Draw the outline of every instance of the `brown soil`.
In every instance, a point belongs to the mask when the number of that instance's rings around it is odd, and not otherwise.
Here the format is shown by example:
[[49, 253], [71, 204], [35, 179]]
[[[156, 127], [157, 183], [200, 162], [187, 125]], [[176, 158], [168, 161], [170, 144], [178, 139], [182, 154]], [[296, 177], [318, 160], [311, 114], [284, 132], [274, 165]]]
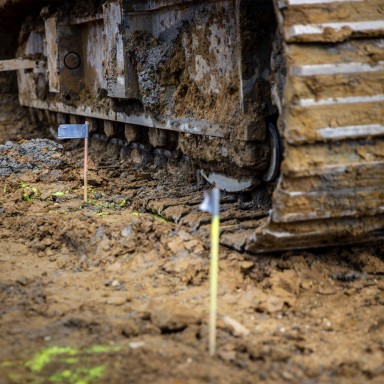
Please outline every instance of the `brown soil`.
[[[309, 252], [299, 251], [260, 256], [241, 254], [224, 247], [220, 248], [219, 306], [217, 357], [209, 358], [207, 348], [209, 241], [204, 232], [193, 229], [193, 223], [176, 224], [149, 212], [140, 212], [139, 196], [141, 192], [155, 200], [164, 185], [184, 186], [188, 182], [173, 168], [173, 175], [125, 163], [110, 169], [111, 164], [101, 167], [97, 153], [91, 152], [90, 176], [90, 203], [82, 206], [81, 146], [70, 151], [67, 143], [62, 167], [54, 170], [41, 168], [35, 173], [13, 174], [0, 180], [0, 383], [7, 383], [229, 383], [282, 382], [305, 383], [380, 383], [384, 381], [384, 278], [384, 246], [324, 249]], [[16, 133], [0, 128], [0, 145]], [[202, 191], [196, 188], [195, 199], [202, 200]], [[19, 130], [29, 126], [19, 121]], [[176, 196], [172, 189], [169, 198]]]

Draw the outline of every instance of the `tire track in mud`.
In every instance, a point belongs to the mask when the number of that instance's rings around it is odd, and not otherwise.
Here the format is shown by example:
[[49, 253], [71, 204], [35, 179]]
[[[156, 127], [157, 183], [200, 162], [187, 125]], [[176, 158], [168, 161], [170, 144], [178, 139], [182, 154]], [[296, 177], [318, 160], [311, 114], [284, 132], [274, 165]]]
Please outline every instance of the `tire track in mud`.
[[[208, 236], [210, 229], [210, 218], [209, 214], [199, 211], [199, 206], [203, 199], [203, 191], [213, 188], [209, 185], [204, 185], [200, 186], [189, 182], [181, 183], [177, 183], [176, 188], [174, 179], [168, 176], [169, 180], [146, 180], [139, 176], [138, 179], [132, 179], [126, 182], [128, 188], [124, 193], [132, 196], [131, 206], [141, 212], [148, 212], [158, 215], [168, 221], [188, 227], [202, 235]], [[227, 241], [225, 245], [240, 249], [245, 240], [246, 236], [252, 232], [260, 225], [260, 221], [267, 216], [268, 210], [252, 201], [242, 201], [243, 195], [234, 195], [223, 193], [220, 200], [221, 235], [238, 234], [237, 238], [232, 236], [231, 241]], [[114, 178], [113, 182], [118, 181]]]
[[[94, 163], [92, 171], [100, 175], [104, 171], [108, 180], [126, 194], [131, 196], [131, 204], [133, 208], [143, 212], [149, 212], [160, 216], [169, 221], [186, 226], [204, 236], [208, 236], [210, 229], [210, 216], [206, 213], [199, 211], [199, 206], [203, 199], [203, 191], [213, 187], [197, 175], [197, 170], [187, 157], [171, 158], [160, 154], [157, 148], [149, 149], [135, 142], [134, 153], [130, 152], [124, 144], [115, 140], [108, 140], [96, 134], [90, 148], [94, 149]], [[234, 194], [222, 192], [220, 204], [221, 234], [223, 239], [222, 244], [241, 250], [247, 236], [253, 232], [268, 215], [269, 203], [265, 201], [259, 201], [249, 193], [240, 193]], [[81, 155], [77, 154], [79, 165], [82, 160]]]

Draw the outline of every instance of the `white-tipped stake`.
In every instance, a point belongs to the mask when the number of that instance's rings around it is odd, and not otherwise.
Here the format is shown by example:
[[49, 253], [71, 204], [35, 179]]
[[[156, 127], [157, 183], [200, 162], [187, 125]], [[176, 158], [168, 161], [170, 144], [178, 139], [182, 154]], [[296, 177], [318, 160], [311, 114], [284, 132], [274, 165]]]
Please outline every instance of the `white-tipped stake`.
[[209, 352], [212, 357], [216, 354], [216, 333], [217, 311], [217, 301], [218, 279], [219, 242], [220, 232], [220, 219], [219, 212], [220, 192], [218, 188], [215, 188], [208, 192], [204, 192], [204, 201], [199, 205], [200, 210], [208, 212], [212, 214], [211, 225], [211, 230], [210, 237], [211, 241], [210, 258], [210, 271], [209, 275], [210, 285], [210, 306], [209, 329]]
[[84, 198], [84, 202], [87, 202], [87, 192], [88, 176], [87, 178], [88, 170], [88, 143], [89, 127], [89, 123], [85, 121], [85, 124], [63, 124], [59, 126], [58, 131], [58, 139], [73, 139], [84, 138]]

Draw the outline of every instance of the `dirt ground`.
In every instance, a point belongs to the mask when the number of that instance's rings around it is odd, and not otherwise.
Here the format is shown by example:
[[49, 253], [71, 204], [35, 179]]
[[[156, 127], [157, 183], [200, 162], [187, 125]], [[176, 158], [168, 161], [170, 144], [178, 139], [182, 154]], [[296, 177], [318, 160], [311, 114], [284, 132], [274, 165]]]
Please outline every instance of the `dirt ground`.
[[[208, 354], [208, 298], [209, 240], [204, 233], [193, 228], [193, 223], [180, 225], [140, 208], [137, 196], [142, 188], [156, 200], [156, 193], [166, 185], [185, 186], [188, 182], [179, 172], [165, 173], [150, 167], [123, 163], [117, 168], [101, 167], [91, 152], [89, 204], [82, 204], [81, 145], [64, 144], [64, 149], [52, 142], [39, 142], [43, 162], [27, 157], [31, 142], [22, 142], [21, 129], [25, 138], [37, 137], [36, 132], [22, 119], [23, 113], [13, 111], [18, 124], [11, 124], [3, 117], [0, 129], [0, 145], [11, 139], [24, 146], [24, 153], [20, 152], [17, 145], [0, 148], [0, 161], [32, 164], [28, 169], [14, 168], [0, 179], [0, 383], [245, 383], [380, 383], [384, 382], [384, 246], [372, 246], [294, 251], [271, 255], [241, 254], [225, 247], [220, 248], [219, 304], [217, 357], [211, 359]], [[196, 199], [202, 199], [202, 191], [196, 188]]]

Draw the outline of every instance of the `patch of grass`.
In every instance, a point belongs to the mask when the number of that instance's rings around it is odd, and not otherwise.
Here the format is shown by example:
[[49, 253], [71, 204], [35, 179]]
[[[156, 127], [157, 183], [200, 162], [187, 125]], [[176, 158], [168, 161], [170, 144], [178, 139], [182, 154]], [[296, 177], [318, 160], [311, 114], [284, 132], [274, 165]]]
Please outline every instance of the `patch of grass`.
[[64, 191], [57, 191], [53, 192], [49, 191], [48, 194], [49, 196], [41, 200], [48, 201], [55, 201], [60, 197], [66, 197], [71, 192], [67, 191], [63, 192]]
[[65, 192], [59, 191], [55, 192], [54, 192], [50, 195], [60, 197], [67, 195], [65, 194], [68, 194], [68, 191]]
[[52, 211], [56, 213], [58, 214], [67, 215], [69, 214], [69, 212], [63, 209], [59, 209], [57, 210]]
[[50, 376], [48, 379], [51, 382], [64, 382], [72, 384], [86, 384], [90, 383], [96, 379], [100, 379], [104, 375], [105, 371], [105, 366], [99, 365], [101, 366], [97, 366], [89, 368], [78, 368], [73, 370], [67, 369]]
[[92, 346], [83, 350], [83, 354], [84, 353], [88, 354], [99, 353], [116, 352], [121, 350], [122, 348], [119, 346], [111, 346], [99, 345], [96, 345]]
[[116, 353], [126, 348], [118, 345], [109, 346], [107, 345], [94, 345], [86, 348], [76, 348], [64, 346], [53, 346], [45, 348], [39, 351], [28, 361], [6, 361], [0, 362], [0, 367], [5, 368], [12, 368], [12, 372], [10, 372], [8, 377], [15, 382], [27, 382], [23, 379], [25, 373], [15, 371], [15, 367], [26, 367], [33, 376], [28, 382], [39, 384], [42, 383], [90, 384], [99, 381], [106, 373], [107, 367], [98, 363], [94, 363], [94, 356], [107, 353]]
[[97, 212], [96, 215], [99, 216], [104, 216], [109, 215], [109, 213], [107, 212], [100, 211], [102, 212]]
[[96, 214], [102, 216], [102, 215], [106, 215], [109, 213], [103, 212], [103, 209], [107, 209], [118, 210], [128, 205], [128, 203], [127, 199], [123, 198], [120, 202], [110, 201], [103, 201], [92, 199], [88, 199], [87, 204], [93, 206], [96, 211]]
[[[113, 346], [95, 345], [87, 348], [81, 349], [66, 347], [55, 346], [46, 348], [35, 354], [33, 358], [24, 364], [31, 371], [36, 374], [41, 374], [45, 367], [52, 362], [58, 362], [67, 364], [70, 366], [76, 364], [80, 364], [82, 360], [89, 361], [84, 356], [103, 353], [116, 352], [120, 351], [123, 347], [119, 346]], [[89, 367], [79, 366], [62, 370], [53, 374], [48, 377], [44, 376], [48, 382], [59, 383], [63, 382], [73, 384], [88, 384], [102, 377], [106, 371], [106, 367], [102, 365], [96, 365], [98, 366]]]
[[21, 196], [22, 200], [27, 202], [31, 202], [37, 197], [41, 194], [40, 193], [36, 187], [30, 187], [26, 184], [22, 184], [21, 187], [23, 190], [23, 192]]
[[124, 197], [123, 199], [119, 204], [120, 207], [123, 207], [127, 205], [127, 201]]
[[161, 221], [164, 222], [168, 223], [169, 221], [169, 220], [162, 216], [158, 214], [154, 213], [155, 214], [151, 214], [152, 216]]
[[44, 349], [36, 354], [33, 358], [25, 363], [25, 366], [29, 368], [33, 372], [39, 372], [48, 364], [53, 360], [53, 356], [62, 355], [75, 355], [79, 353], [78, 350], [70, 347], [62, 347], [55, 346]]

